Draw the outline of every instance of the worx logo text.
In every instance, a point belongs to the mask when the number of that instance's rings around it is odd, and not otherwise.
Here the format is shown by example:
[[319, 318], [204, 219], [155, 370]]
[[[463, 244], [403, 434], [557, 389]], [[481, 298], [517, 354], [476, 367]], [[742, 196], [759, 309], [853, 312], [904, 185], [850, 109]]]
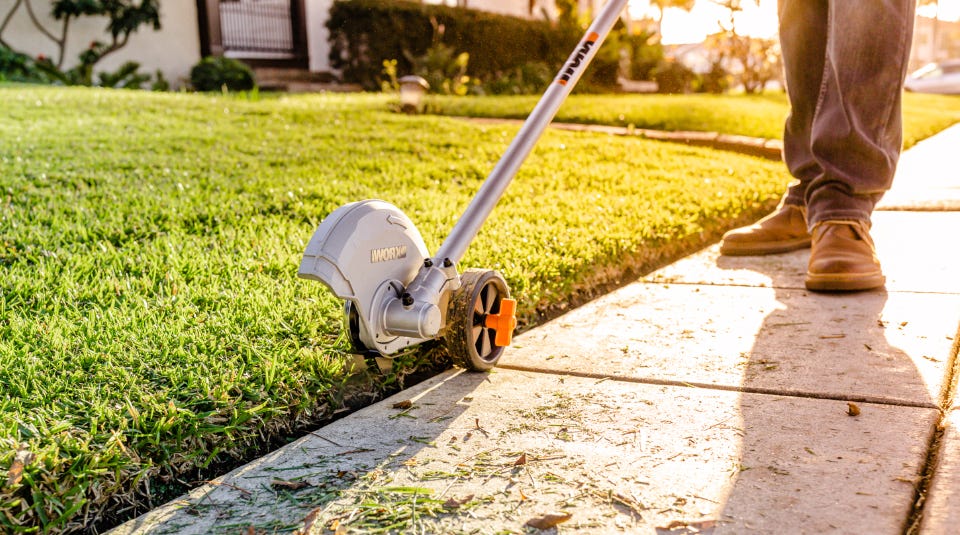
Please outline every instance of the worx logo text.
[[376, 249], [371, 249], [371, 263], [378, 263], [403, 258], [405, 258], [407, 254], [407, 246], [403, 245], [396, 246]]
[[557, 81], [562, 85], [566, 85], [581, 65], [584, 59], [600, 36], [595, 32], [591, 32], [585, 39], [583, 43], [561, 73]]

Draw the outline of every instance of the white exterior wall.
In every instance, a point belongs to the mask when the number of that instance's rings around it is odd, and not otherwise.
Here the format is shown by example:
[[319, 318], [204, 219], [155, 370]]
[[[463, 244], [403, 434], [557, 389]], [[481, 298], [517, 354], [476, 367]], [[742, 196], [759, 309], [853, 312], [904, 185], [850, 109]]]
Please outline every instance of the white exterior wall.
[[[127, 61], [135, 61], [141, 64], [140, 72], [153, 74], [159, 69], [175, 89], [189, 79], [189, 71], [200, 59], [200, 47], [196, 0], [166, 0], [160, 5], [161, 30], [155, 32], [151, 26], [143, 26], [131, 35], [126, 46], [109, 55], [97, 64], [97, 70], [113, 71]], [[22, 4], [3, 33], [3, 38], [16, 50], [35, 57], [41, 53], [56, 62], [59, 48], [35, 27]], [[106, 29], [108, 21], [107, 17], [80, 17], [71, 21], [69, 28], [63, 67], [68, 68], [76, 65], [78, 54], [96, 40], [108, 43], [110, 36]], [[63, 24], [50, 16], [51, 6], [48, 0], [35, 1], [33, 3], [35, 14], [49, 32], [58, 36]], [[0, 16], [6, 16], [6, 9], [0, 6]], [[9, 0], [0, 0], [0, 4], [9, 5]]]
[[313, 72], [331, 72], [329, 57], [330, 49], [329, 40], [329, 32], [326, 26], [333, 0], [306, 0], [305, 10], [307, 43], [309, 58], [309, 70]]

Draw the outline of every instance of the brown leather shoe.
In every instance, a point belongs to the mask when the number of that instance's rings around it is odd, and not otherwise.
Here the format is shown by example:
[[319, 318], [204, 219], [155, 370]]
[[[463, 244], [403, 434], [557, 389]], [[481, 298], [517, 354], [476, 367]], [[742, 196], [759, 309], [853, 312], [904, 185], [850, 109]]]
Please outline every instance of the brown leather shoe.
[[860, 221], [825, 221], [817, 224], [813, 231], [813, 242], [806, 280], [807, 289], [815, 291], [858, 291], [871, 289], [883, 286], [885, 281], [867, 223]]
[[780, 253], [810, 247], [811, 241], [811, 236], [807, 229], [805, 208], [799, 206], [787, 204], [781, 204], [775, 212], [762, 219], [753, 225], [732, 230], [728, 232], [723, 236], [720, 248], [721, 255], [746, 256]]

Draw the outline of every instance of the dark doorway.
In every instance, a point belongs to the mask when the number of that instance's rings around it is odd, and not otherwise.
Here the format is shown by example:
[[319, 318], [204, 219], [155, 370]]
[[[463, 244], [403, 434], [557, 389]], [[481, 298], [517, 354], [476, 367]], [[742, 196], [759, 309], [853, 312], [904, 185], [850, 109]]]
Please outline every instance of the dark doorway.
[[304, 0], [197, 0], [202, 54], [237, 58], [256, 66], [269, 66], [306, 68], [308, 61], [304, 9]]

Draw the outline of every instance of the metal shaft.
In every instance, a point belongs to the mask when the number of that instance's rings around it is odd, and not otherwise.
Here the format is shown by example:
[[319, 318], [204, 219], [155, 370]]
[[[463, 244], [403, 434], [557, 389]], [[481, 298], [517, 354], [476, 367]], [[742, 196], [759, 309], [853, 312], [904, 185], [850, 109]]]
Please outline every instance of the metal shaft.
[[437, 260], [448, 259], [454, 262], [460, 261], [470, 243], [492, 211], [524, 161], [571, 91], [594, 56], [629, 0], [608, 0], [558, 74], [527, 119], [501, 159], [487, 178], [436, 254]]

